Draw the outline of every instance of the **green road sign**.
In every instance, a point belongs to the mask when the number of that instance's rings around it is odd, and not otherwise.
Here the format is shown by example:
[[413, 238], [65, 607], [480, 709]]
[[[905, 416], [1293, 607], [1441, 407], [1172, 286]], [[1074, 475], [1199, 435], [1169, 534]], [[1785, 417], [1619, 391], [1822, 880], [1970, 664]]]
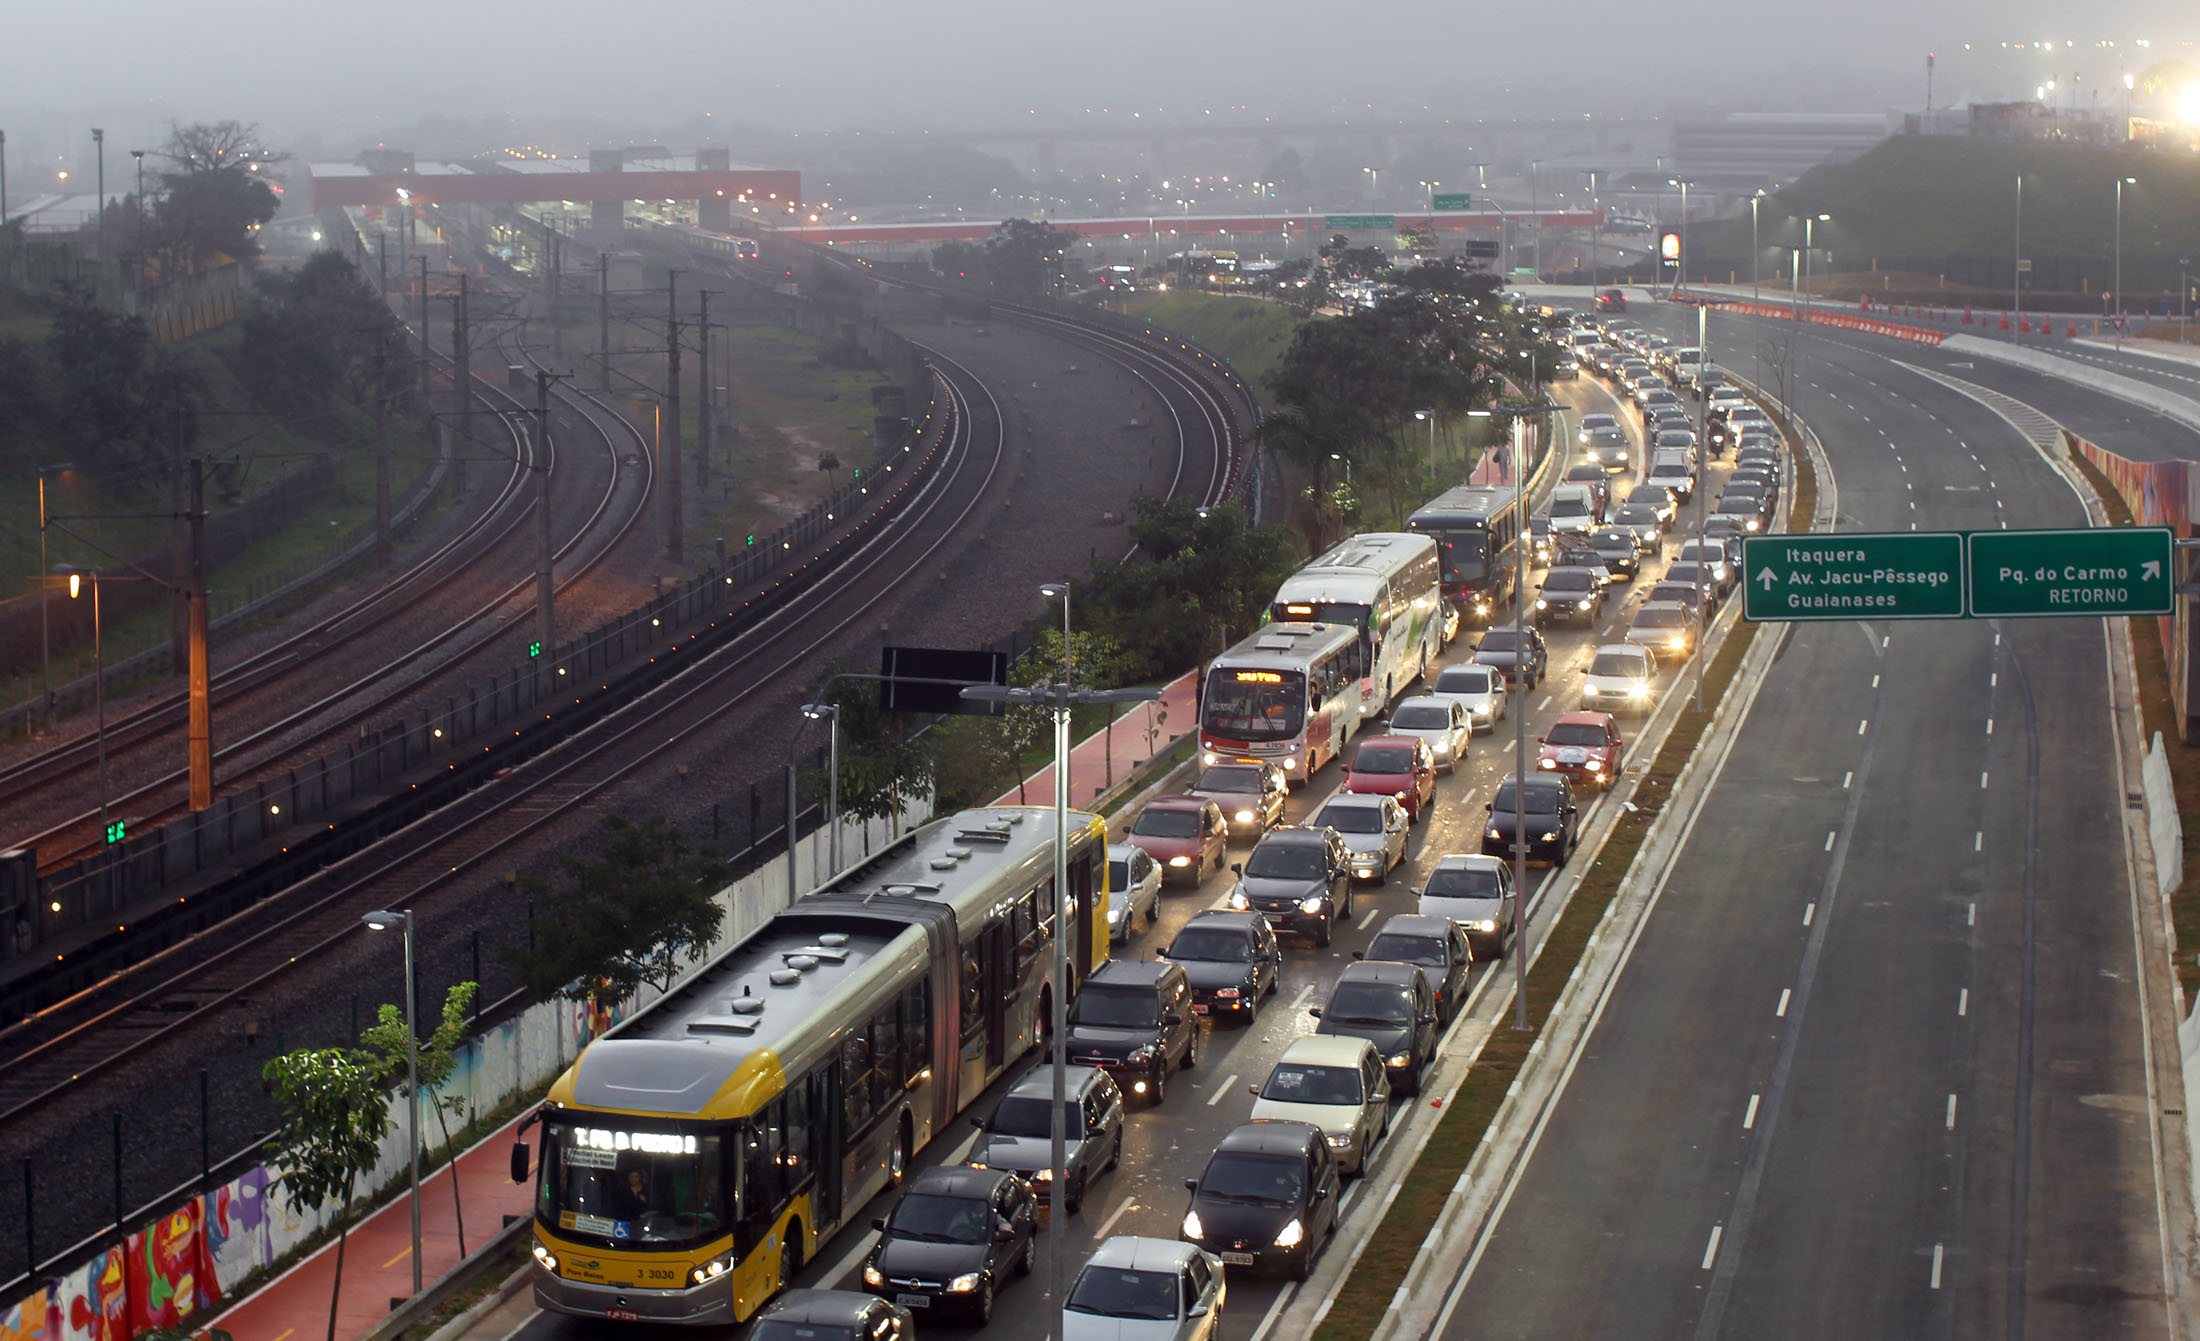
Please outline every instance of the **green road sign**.
[[1976, 617], [2159, 615], [2173, 611], [2173, 533], [2169, 528], [2109, 527], [2092, 529], [1976, 531], [1967, 534], [1969, 610]]
[[1435, 193], [1432, 197], [1432, 208], [1437, 211], [1465, 211], [1471, 209], [1471, 195], [1467, 193]]
[[1363, 215], [1325, 215], [1325, 228], [1334, 231], [1362, 231], [1393, 230], [1396, 225], [1395, 216], [1388, 214], [1377, 215], [1367, 214]]
[[1937, 533], [1845, 533], [1746, 537], [1743, 544], [1744, 618], [1754, 621], [1959, 618], [1965, 614], [1963, 583], [1963, 535], [1959, 532]]

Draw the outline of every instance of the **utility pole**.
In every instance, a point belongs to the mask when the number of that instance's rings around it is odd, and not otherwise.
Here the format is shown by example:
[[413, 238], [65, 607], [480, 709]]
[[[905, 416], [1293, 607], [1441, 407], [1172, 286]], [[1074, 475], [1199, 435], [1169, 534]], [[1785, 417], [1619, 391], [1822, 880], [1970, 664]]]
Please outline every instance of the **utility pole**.
[[378, 567], [386, 568], [391, 561], [390, 476], [386, 426], [387, 406], [387, 367], [386, 330], [378, 330], [373, 369], [376, 486], [375, 505]]
[[207, 636], [207, 613], [204, 545], [203, 461], [195, 457], [189, 463], [189, 537], [190, 559], [187, 579], [188, 653], [189, 806], [194, 812], [209, 809], [212, 795], [212, 757]]
[[666, 435], [662, 451], [662, 467], [666, 470], [668, 519], [667, 526], [667, 556], [675, 562], [683, 560], [684, 536], [682, 465], [682, 434], [680, 356], [680, 323], [677, 316], [677, 269], [668, 270], [668, 302], [667, 361], [665, 403]]
[[611, 373], [609, 340], [609, 277], [608, 272], [609, 252], [601, 252], [599, 256], [599, 340], [598, 351], [600, 370], [600, 391], [609, 394]]
[[183, 419], [180, 411], [171, 411], [170, 422], [172, 461], [172, 498], [171, 553], [169, 570], [172, 613], [171, 626], [171, 674], [187, 675], [190, 667], [190, 616], [187, 577], [192, 565], [191, 483], [196, 463], [184, 460]]
[[388, 238], [386, 233], [378, 233], [377, 259], [378, 263], [378, 290], [383, 296], [386, 303], [389, 289], [387, 272], [388, 268], [387, 245]]
[[553, 547], [550, 484], [554, 458], [551, 445], [549, 402], [550, 387], [560, 375], [540, 369], [537, 373], [536, 433], [533, 448], [538, 538], [537, 571], [538, 638], [542, 648], [542, 664], [547, 667], [555, 635], [553, 572]]
[[458, 276], [459, 288], [454, 300], [453, 325], [454, 388], [456, 392], [454, 413], [458, 415], [462, 434], [471, 399], [470, 342], [468, 326], [468, 273], [461, 271]]
[[421, 405], [432, 407], [432, 346], [429, 336], [428, 311], [428, 280], [427, 261], [425, 257], [417, 257], [418, 279], [416, 316], [418, 333], [422, 348], [420, 393]]
[[699, 414], [698, 489], [707, 490], [710, 478], [711, 453], [714, 447], [714, 393], [710, 352], [710, 326], [708, 309], [712, 291], [701, 290], [700, 297], [698, 380], [700, 396]]

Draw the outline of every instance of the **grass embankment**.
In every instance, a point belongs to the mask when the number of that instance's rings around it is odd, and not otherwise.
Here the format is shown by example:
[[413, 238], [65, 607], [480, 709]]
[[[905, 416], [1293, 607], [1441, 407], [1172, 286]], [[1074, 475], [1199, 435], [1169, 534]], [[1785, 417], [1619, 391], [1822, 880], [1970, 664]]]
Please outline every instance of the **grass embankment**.
[[[1458, 1179], [1482, 1143], [1618, 891], [1657, 818], [1671, 801], [1673, 785], [1716, 715], [1683, 710], [1633, 796], [1634, 810], [1623, 811], [1555, 924], [1527, 975], [1527, 1030], [1517, 1030], [1504, 1020], [1496, 1025], [1315, 1335], [1315, 1341], [1346, 1341], [1371, 1336], [1449, 1200]], [[1706, 670], [1704, 701], [1719, 704], [1760, 628], [1738, 623]], [[1791, 445], [1795, 488], [1789, 511], [1789, 530], [1808, 530], [1815, 512], [1815, 480], [1807, 455]]]
[[[2181, 824], [2185, 870], [2191, 872], [2200, 860], [2200, 748], [2185, 743], [2176, 717], [2164, 649], [2155, 617], [2129, 620], [2143, 747], [2150, 749], [2154, 734], [2160, 733], [2172, 775], [2173, 791]], [[2176, 951], [2200, 945], [2200, 881], [2188, 879], [2169, 895], [2174, 941], [2171, 958], [2187, 1001], [2200, 989], [2200, 966], [2190, 954]], [[2068, 454], [2102, 501], [2110, 526], [2133, 525], [2132, 514], [2107, 476], [2073, 447]]]
[[1140, 294], [1128, 299], [1122, 307], [1127, 313], [1197, 342], [1224, 360], [1250, 384], [1258, 388], [1283, 357], [1298, 327], [1307, 319], [1283, 303], [1257, 298], [1228, 296], [1188, 290]]

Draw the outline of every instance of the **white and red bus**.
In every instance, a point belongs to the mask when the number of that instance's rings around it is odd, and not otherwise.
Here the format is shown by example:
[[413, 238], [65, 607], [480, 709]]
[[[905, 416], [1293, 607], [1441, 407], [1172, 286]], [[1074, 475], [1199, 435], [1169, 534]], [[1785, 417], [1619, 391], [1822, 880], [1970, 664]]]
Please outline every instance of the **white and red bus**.
[[1200, 691], [1200, 728], [1204, 763], [1238, 760], [1277, 762], [1294, 788], [1340, 751], [1362, 721], [1361, 683], [1366, 667], [1366, 644], [1359, 629], [1350, 624], [1284, 621], [1267, 624], [1210, 663]]

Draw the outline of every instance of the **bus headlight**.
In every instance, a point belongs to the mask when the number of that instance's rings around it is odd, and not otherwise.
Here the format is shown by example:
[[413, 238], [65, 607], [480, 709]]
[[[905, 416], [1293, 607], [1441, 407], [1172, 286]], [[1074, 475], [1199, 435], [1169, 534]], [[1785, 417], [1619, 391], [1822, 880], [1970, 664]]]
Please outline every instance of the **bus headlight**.
[[1294, 756], [1287, 755], [1283, 761], [1283, 766], [1286, 771], [1295, 771], [1298, 762]]
[[558, 1266], [558, 1259], [538, 1242], [532, 1245], [532, 1254], [534, 1258], [545, 1270], [555, 1274]]
[[1209, 749], [1207, 752], [1199, 756], [1199, 762], [1206, 764], [1211, 764], [1215, 762], [1215, 752]]
[[690, 1274], [692, 1283], [700, 1285], [723, 1274], [731, 1265], [730, 1258], [721, 1257], [710, 1261], [693, 1269]]

